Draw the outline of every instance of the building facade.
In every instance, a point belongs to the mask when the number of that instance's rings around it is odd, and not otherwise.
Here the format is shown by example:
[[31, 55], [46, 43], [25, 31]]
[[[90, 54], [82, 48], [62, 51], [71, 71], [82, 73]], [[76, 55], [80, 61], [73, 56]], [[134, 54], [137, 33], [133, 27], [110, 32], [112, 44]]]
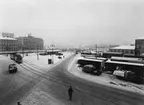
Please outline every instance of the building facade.
[[13, 38], [14, 38], [14, 33], [8, 33], [2, 32], [2, 37]]
[[135, 52], [135, 46], [133, 45], [124, 45], [122, 46], [114, 47], [109, 49], [109, 52], [115, 52], [127, 54], [133, 54], [134, 56]]
[[144, 54], [144, 36], [143, 38], [139, 38], [135, 40], [135, 54], [139, 56], [140, 55]]
[[17, 51], [17, 41], [14, 37], [14, 34], [12, 33], [2, 33], [2, 36], [0, 38], [0, 52], [9, 51]]
[[43, 50], [44, 44], [44, 42], [42, 38], [37, 38], [30, 35], [26, 36], [28, 37], [20, 37], [16, 38], [18, 41], [18, 49], [21, 50]]

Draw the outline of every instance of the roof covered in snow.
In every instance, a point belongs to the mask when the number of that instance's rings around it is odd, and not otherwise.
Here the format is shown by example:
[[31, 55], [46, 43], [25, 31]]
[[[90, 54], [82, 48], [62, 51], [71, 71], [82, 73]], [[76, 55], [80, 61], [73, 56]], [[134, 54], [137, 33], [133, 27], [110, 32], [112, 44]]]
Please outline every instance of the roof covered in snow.
[[17, 40], [14, 38], [10, 38], [4, 37], [0, 37], [0, 40]]
[[136, 40], [139, 39], [144, 39], [144, 36], [136, 38]]
[[114, 47], [110, 49], [127, 49], [134, 50], [135, 48], [135, 46], [131, 45], [121, 45], [123, 46]]

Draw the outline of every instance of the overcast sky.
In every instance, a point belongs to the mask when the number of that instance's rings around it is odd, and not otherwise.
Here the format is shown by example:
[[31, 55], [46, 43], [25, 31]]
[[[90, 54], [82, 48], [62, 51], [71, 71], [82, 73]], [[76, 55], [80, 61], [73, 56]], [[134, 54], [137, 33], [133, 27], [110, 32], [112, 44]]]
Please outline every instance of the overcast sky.
[[42, 37], [47, 45], [52, 43], [57, 45], [72, 46], [86, 45], [95, 44], [126, 44], [133, 43], [135, 38], [139, 37], [144, 36], [144, 0], [0, 0], [0, 32], [11, 32], [15, 33], [15, 36], [24, 36], [30, 33], [36, 37]]

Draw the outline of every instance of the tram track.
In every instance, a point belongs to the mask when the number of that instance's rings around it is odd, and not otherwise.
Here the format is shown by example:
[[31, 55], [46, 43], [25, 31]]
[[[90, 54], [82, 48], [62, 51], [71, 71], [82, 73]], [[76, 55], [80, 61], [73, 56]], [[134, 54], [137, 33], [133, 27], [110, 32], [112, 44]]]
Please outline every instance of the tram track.
[[[40, 82], [42, 78], [43, 79], [45, 79], [49, 81], [49, 80], [56, 83], [61, 84], [63, 81], [61, 83], [60, 78], [62, 77], [59, 77], [56, 75], [55, 74], [53, 71], [47, 71], [41, 68], [39, 68], [35, 66], [30, 65], [31, 64], [24, 63], [18, 66], [22, 67], [25, 71], [26, 70], [37, 76], [36, 80], [37, 78], [41, 78], [40, 79], [40, 80], [38, 79]], [[68, 87], [65, 83], [64, 85]], [[35, 67], [35, 70], [34, 68]], [[39, 71], [40, 70], [42, 71]]]

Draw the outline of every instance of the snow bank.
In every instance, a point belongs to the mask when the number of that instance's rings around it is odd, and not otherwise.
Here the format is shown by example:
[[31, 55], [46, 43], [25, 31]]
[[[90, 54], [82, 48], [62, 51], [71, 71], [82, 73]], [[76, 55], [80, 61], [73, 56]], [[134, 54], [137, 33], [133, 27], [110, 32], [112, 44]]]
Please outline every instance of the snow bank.
[[48, 59], [53, 59], [54, 63], [54, 64], [60, 61], [65, 58], [69, 57], [69, 56], [73, 54], [69, 52], [63, 52], [63, 53], [62, 57], [61, 55], [62, 59], [59, 59], [57, 55], [39, 55], [38, 58], [36, 53], [33, 53], [27, 55], [29, 56], [24, 56], [23, 59], [24, 62], [29, 62], [34, 64], [42, 68], [46, 68], [50, 66], [51, 65], [53, 64], [48, 64]]
[[0, 55], [0, 60], [2, 58], [6, 58], [6, 56], [4, 55]]

